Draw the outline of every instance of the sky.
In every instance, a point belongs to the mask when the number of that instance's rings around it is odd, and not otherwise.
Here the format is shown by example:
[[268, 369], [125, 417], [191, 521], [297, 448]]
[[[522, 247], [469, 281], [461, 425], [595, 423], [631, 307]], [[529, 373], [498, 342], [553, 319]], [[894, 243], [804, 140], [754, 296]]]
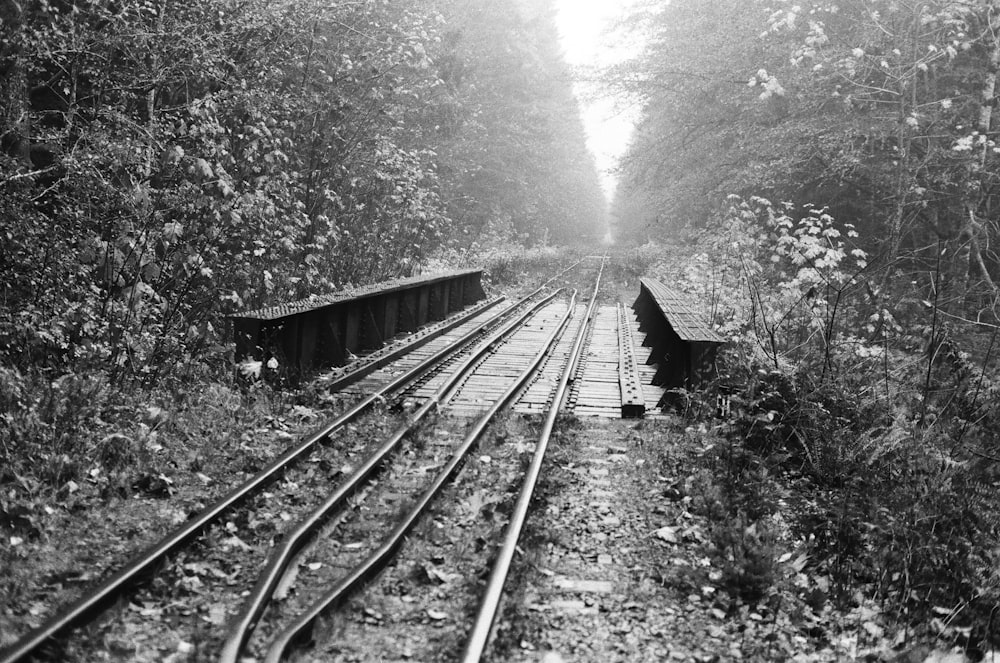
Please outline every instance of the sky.
[[[570, 66], [607, 66], [635, 54], [637, 45], [616, 43], [608, 31], [622, 14], [627, 4], [627, 0], [556, 0], [557, 15], [556, 19], [561, 38], [561, 45]], [[618, 108], [622, 105], [613, 99], [604, 97], [594, 98], [593, 87], [578, 82], [574, 87], [581, 104], [581, 111], [588, 138], [588, 147], [595, 157], [606, 197], [610, 200], [615, 188], [614, 167], [626, 148], [635, 120], [635, 110]]]

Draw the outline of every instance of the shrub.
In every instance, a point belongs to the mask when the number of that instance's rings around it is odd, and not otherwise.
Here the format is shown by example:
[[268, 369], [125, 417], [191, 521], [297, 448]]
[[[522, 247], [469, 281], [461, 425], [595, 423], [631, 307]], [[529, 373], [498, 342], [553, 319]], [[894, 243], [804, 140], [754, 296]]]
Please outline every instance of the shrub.
[[41, 373], [24, 375], [13, 369], [0, 369], [0, 400], [5, 412], [0, 418], [0, 465], [10, 473], [36, 476], [46, 483], [56, 487], [78, 477], [85, 460], [91, 429], [107, 402], [109, 390], [106, 381], [98, 375], [86, 377], [69, 374], [50, 381]]

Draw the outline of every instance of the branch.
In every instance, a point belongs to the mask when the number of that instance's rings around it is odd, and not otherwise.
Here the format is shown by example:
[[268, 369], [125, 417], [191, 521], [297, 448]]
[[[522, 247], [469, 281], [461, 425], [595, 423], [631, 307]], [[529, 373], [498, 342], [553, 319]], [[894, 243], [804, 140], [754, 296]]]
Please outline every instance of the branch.
[[983, 259], [977, 236], [979, 231], [983, 230], [982, 225], [977, 222], [973, 211], [969, 208], [970, 236], [970, 242], [971, 254], [982, 274], [983, 278], [990, 287], [992, 291], [997, 292], [998, 289], [991, 277]]
[[51, 172], [58, 167], [54, 164], [38, 170], [29, 171], [9, 176], [0, 181], [0, 187], [16, 181], [29, 178]]
[[940, 314], [964, 323], [989, 328], [989, 329], [1000, 330], [1000, 325], [993, 324], [977, 320], [973, 320], [956, 315], [943, 310], [940, 310]]

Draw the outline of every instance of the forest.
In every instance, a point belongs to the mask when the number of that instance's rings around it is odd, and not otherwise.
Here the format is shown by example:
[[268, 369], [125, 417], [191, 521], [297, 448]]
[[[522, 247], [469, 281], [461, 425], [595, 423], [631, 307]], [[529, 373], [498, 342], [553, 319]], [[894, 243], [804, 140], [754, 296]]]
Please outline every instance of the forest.
[[195, 1], [5, 0], [0, 6], [0, 142], [0, 215], [3, 225], [0, 355], [7, 370], [104, 371], [113, 385], [147, 383], [221, 367], [227, 314], [355, 284], [415, 273], [441, 248], [460, 251], [489, 240], [531, 245], [588, 241], [603, 234], [605, 206], [558, 47], [547, 2], [372, 1], [333, 3], [226, 0]]

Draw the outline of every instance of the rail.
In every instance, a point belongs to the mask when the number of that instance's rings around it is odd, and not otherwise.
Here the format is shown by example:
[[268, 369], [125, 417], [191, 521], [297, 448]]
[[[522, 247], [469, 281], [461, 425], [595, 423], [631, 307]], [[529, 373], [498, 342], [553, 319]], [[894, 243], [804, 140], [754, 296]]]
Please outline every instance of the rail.
[[141, 553], [91, 591], [26, 635], [0, 654], [0, 663], [16, 663], [33, 657], [47, 643], [62, 636], [75, 627], [93, 620], [142, 579], [152, 574], [164, 559], [180, 550], [234, 507], [281, 476], [283, 472], [312, 451], [318, 444], [373, 405], [468, 346], [489, 326], [498, 322], [539, 295], [540, 287], [512, 306], [477, 325], [454, 343], [436, 352], [430, 357], [392, 379], [319, 428], [315, 432], [287, 450], [249, 480], [235, 488]]

